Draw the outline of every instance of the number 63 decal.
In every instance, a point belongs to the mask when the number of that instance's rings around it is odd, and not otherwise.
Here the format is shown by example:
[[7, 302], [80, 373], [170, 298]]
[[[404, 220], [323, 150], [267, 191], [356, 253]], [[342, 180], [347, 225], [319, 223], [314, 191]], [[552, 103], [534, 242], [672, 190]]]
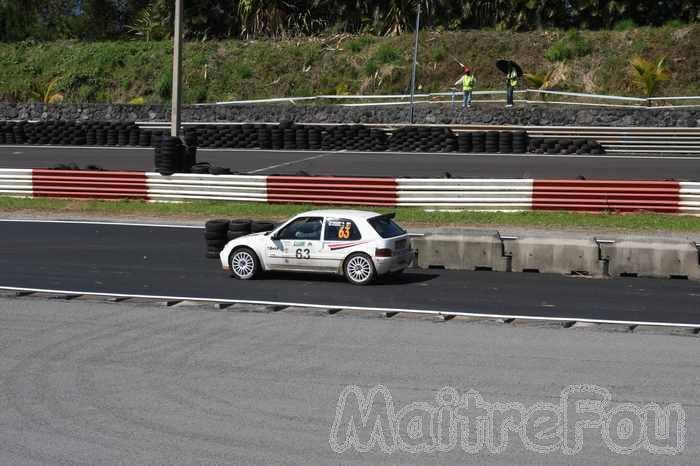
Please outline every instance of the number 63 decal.
[[351, 235], [351, 224], [345, 224], [345, 226], [339, 229], [337, 235], [339, 239], [349, 239]]
[[308, 249], [296, 249], [295, 255], [297, 259], [306, 259], [306, 260], [310, 259], [310, 250]]

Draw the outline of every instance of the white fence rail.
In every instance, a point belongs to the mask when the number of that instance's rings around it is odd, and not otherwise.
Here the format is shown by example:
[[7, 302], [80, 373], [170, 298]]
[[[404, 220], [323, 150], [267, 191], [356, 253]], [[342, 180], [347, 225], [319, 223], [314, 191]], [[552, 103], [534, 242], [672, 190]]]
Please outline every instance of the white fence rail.
[[398, 178], [397, 183], [398, 197], [397, 206], [412, 206], [450, 208], [467, 208], [473, 210], [490, 210], [507, 211], [530, 210], [532, 205], [533, 181], [528, 179], [519, 180], [515, 179], [410, 179]]
[[267, 202], [267, 176], [215, 175], [177, 174], [166, 176], [150, 172], [146, 174], [149, 199], [155, 201], [173, 201], [196, 200], [256, 202]]
[[19, 197], [32, 196], [33, 192], [32, 169], [4, 169], [0, 171], [0, 194], [7, 196], [17, 196]]
[[682, 213], [700, 214], [700, 182], [680, 182], [680, 209]]

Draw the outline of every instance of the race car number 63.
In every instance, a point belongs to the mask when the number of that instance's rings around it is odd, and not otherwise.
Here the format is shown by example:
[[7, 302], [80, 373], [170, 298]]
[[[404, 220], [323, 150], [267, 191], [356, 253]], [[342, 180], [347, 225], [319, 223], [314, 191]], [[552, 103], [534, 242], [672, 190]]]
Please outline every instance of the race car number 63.
[[296, 251], [295, 255], [297, 259], [310, 259], [310, 250], [308, 249], [296, 249]]

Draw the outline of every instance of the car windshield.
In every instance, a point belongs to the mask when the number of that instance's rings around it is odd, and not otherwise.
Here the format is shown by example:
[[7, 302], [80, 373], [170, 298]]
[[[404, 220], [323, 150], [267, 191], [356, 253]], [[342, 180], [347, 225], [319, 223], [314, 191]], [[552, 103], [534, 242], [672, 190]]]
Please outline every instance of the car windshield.
[[374, 229], [382, 238], [390, 238], [402, 235], [406, 233], [406, 231], [396, 224], [392, 219], [387, 216], [380, 216], [369, 219], [368, 222]]

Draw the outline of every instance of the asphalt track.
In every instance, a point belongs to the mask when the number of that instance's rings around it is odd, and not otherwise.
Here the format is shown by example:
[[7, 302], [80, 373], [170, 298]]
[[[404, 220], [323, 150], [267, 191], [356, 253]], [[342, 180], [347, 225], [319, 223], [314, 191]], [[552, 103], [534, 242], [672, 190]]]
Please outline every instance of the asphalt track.
[[324, 305], [332, 307], [354, 306], [489, 314], [667, 323], [700, 324], [700, 283], [676, 280], [628, 279], [596, 280], [537, 274], [414, 270], [397, 279], [386, 279], [361, 290], [346, 283], [339, 277], [308, 275], [270, 274], [262, 279], [245, 282], [237, 281], [221, 270], [217, 261], [204, 258], [204, 241], [201, 229], [57, 223], [13, 222], [1, 221], [0, 226], [0, 286], [95, 292], [284, 302]]
[[[582, 176], [588, 179], [615, 179], [700, 181], [700, 159], [692, 157], [610, 155], [603, 156], [485, 155], [382, 153], [317, 152], [201, 150], [198, 155], [199, 160], [226, 167], [241, 173], [272, 174], [295, 174], [301, 170], [313, 175], [408, 177], [443, 177], [448, 172], [452, 177], [471, 178], [516, 178], [571, 179]], [[40, 168], [72, 163], [82, 167], [96, 165], [106, 169], [133, 170], [153, 170], [153, 153], [151, 149], [63, 148], [19, 146], [0, 146], [0, 168]]]
[[[289, 311], [273, 313], [216, 311], [210, 306], [161, 306], [76, 299], [70, 301], [29, 298], [0, 299], [0, 464], [18, 466], [58, 465], [337, 464], [494, 464], [580, 465], [615, 464], [696, 464], [700, 449], [700, 393], [698, 386], [697, 337], [623, 333], [580, 329], [520, 328], [509, 325], [470, 323], [458, 320], [437, 323], [420, 319], [383, 319], [313, 315]], [[580, 450], [565, 454], [561, 443], [548, 453], [537, 453], [513, 431], [506, 437], [497, 432], [508, 417], [495, 415], [493, 440], [500, 450], [492, 452], [485, 444], [468, 453], [458, 445], [430, 453], [382, 452], [378, 444], [365, 454], [352, 449], [337, 453], [331, 447], [332, 428], [344, 388], [353, 385], [364, 393], [380, 384], [387, 388], [395, 413], [417, 401], [436, 408], [436, 394], [446, 386], [462, 394], [475, 390], [488, 403], [519, 403], [526, 409], [542, 403], [560, 404], [562, 391], [569, 385], [594, 384], [612, 394], [609, 409], [658, 403], [663, 408], [678, 402], [685, 412], [684, 446], [677, 455], [655, 455], [642, 448], [629, 454], [615, 453], [603, 437], [604, 428], [584, 428]], [[354, 416], [360, 442], [368, 443], [369, 430], [386, 405], [384, 397], [374, 398], [367, 428], [361, 422], [358, 404], [351, 398], [340, 411], [344, 423]], [[670, 438], [654, 444], [675, 446], [678, 442], [676, 417], [669, 424]], [[568, 402], [570, 423], [595, 420], [592, 414], [574, 414], [573, 401]], [[384, 438], [393, 446], [391, 434], [384, 423]], [[529, 435], [536, 445], [554, 443]], [[400, 429], [402, 439], [408, 439], [405, 422]], [[566, 444], [575, 445], [574, 428]], [[481, 416], [483, 411], [470, 410], [466, 415]]]

